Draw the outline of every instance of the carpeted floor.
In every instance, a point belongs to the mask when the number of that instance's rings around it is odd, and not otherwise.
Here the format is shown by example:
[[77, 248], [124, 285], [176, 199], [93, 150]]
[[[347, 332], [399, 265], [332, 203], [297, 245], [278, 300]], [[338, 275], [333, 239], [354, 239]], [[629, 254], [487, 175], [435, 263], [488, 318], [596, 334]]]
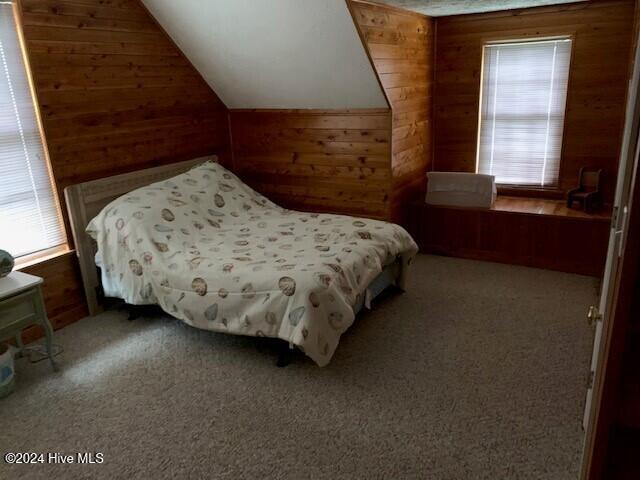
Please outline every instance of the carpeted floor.
[[385, 296], [373, 311], [362, 314], [344, 337], [330, 366], [320, 369], [301, 355], [286, 369], [275, 368], [276, 350], [261, 340], [198, 331], [168, 318], [149, 318], [128, 322], [123, 313], [111, 312], [76, 323], [56, 333], [56, 343], [64, 345], [60, 373], [53, 374], [46, 362], [31, 364], [24, 358], [17, 363], [17, 391], [0, 402], [0, 452], [103, 452], [103, 465], [7, 465], [0, 460], [0, 478], [243, 478], [322, 479], [365, 478], [495, 479], [500, 478], [577, 479], [582, 437], [580, 426], [592, 336], [584, 316], [588, 306], [596, 301], [597, 279], [527, 268], [420, 255], [411, 274], [413, 283], [406, 294]]

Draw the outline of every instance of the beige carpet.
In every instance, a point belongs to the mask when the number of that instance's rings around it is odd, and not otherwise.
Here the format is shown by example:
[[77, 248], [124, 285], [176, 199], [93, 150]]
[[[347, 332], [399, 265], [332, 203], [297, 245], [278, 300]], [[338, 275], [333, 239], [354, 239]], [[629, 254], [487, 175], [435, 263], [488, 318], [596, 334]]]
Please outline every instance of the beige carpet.
[[102, 465], [7, 465], [0, 461], [0, 478], [243, 478], [322, 479], [365, 478], [495, 479], [499, 478], [576, 479], [582, 439], [580, 424], [592, 337], [584, 316], [588, 306], [596, 300], [596, 279], [527, 268], [420, 255], [410, 276], [414, 282], [407, 293], [383, 298], [372, 312], [365, 312], [345, 335], [330, 366], [320, 369], [301, 356], [285, 369], [275, 368], [276, 350], [258, 339], [235, 337], [195, 330], [168, 318], [150, 318], [129, 322], [122, 313], [114, 312], [83, 320], [56, 333], [56, 342], [64, 346], [60, 372], [53, 375], [47, 363], [18, 362], [17, 392], [0, 403], [0, 452], [103, 452]]

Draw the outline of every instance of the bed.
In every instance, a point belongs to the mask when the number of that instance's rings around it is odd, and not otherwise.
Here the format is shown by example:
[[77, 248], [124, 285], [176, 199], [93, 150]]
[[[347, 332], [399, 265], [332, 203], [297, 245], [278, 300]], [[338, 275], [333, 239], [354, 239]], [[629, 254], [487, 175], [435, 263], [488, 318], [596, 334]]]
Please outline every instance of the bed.
[[406, 271], [417, 251], [416, 243], [402, 227], [387, 222], [347, 216], [299, 212], [281, 208], [250, 188], [210, 157], [70, 187], [65, 193], [70, 210], [74, 235], [90, 309], [98, 311], [100, 295], [119, 298], [132, 305], [158, 305], [167, 313], [197, 328], [232, 334], [278, 338], [301, 350], [320, 366], [327, 365], [337, 348], [340, 337], [354, 321], [356, 313], [391, 283], [404, 289]]

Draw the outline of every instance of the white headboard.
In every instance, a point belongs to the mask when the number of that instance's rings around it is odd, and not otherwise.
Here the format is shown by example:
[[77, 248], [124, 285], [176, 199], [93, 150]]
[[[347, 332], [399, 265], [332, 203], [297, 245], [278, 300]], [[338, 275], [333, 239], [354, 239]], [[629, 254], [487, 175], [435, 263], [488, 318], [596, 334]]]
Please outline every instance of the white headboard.
[[209, 156], [195, 159], [127, 173], [86, 182], [67, 187], [64, 192], [72, 230], [76, 253], [78, 257], [85, 294], [90, 314], [95, 315], [103, 309], [100, 303], [100, 280], [94, 259], [97, 249], [95, 242], [85, 231], [88, 224], [104, 207], [117, 198], [136, 189], [183, 173], [195, 166], [209, 160], [217, 160], [216, 157]]

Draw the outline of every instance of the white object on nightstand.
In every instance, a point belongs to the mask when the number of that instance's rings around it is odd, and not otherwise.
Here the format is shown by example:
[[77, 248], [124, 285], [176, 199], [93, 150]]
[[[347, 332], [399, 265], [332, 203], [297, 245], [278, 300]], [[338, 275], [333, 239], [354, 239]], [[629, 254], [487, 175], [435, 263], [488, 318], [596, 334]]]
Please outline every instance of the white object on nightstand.
[[0, 279], [0, 340], [14, 337], [19, 348], [22, 349], [21, 333], [24, 328], [33, 325], [39, 325], [44, 329], [46, 337], [46, 346], [50, 361], [54, 370], [57, 370], [57, 365], [53, 359], [52, 350], [53, 331], [46, 314], [41, 288], [43, 282], [42, 278], [21, 272], [15, 271]]

